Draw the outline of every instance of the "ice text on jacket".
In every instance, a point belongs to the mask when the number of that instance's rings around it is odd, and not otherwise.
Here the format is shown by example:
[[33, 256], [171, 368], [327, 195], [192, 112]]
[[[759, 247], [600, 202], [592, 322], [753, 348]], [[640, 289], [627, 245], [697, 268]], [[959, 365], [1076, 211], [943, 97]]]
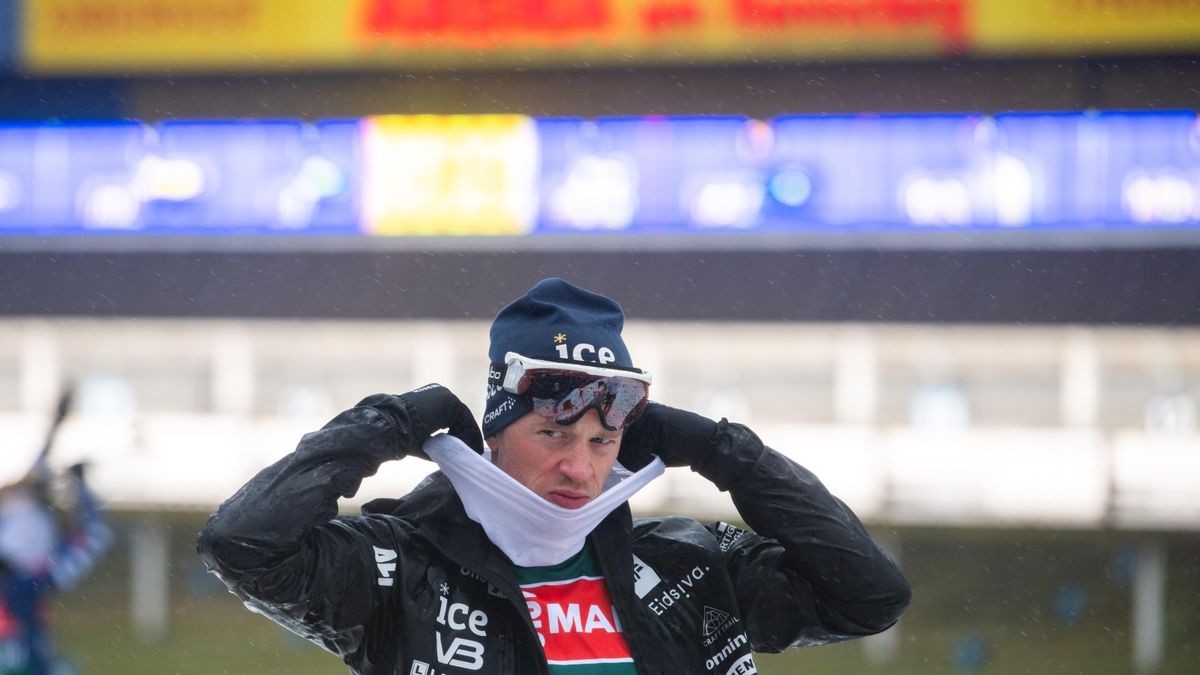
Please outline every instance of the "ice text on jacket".
[[[435, 633], [436, 648], [438, 661], [443, 664], [468, 670], [479, 670], [483, 665], [484, 643], [465, 635], [450, 634], [453, 637], [444, 637], [442, 630], [438, 629]], [[439, 598], [439, 610], [436, 619], [436, 623], [458, 633], [466, 631], [481, 638], [486, 637], [487, 615], [482, 610], [472, 609], [466, 604], [458, 602], [450, 603], [444, 595]]]

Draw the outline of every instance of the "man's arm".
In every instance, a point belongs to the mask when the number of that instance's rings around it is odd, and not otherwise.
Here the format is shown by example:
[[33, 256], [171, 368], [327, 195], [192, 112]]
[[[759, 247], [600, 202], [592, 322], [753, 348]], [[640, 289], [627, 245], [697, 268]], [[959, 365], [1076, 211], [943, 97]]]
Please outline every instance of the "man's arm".
[[393, 536], [386, 524], [376, 519], [336, 518], [338, 497], [355, 495], [363, 478], [374, 474], [382, 462], [418, 452], [421, 443], [433, 432], [444, 427], [476, 449], [482, 449], [482, 439], [468, 409], [447, 389], [433, 384], [400, 396], [380, 394], [368, 397], [315, 432], [305, 435], [294, 452], [257, 474], [213, 514], [198, 538], [198, 551], [207, 565], [248, 605], [300, 635], [319, 642], [332, 652], [344, 655], [357, 650], [364, 635], [366, 619], [371, 615], [374, 562], [370, 541], [386, 541]]
[[651, 403], [643, 417], [628, 431], [633, 446], [650, 447], [671, 466], [689, 466], [732, 496], [737, 511], [755, 533], [732, 533], [721, 540], [751, 637], [758, 651], [775, 651], [796, 645], [830, 642], [877, 633], [893, 625], [909, 602], [911, 590], [895, 562], [874, 542], [854, 513], [823, 486], [814, 474], [766, 446], [746, 427], [724, 421], [718, 423], [688, 412]]
[[84, 464], [75, 464], [67, 470], [75, 492], [75, 511], [71, 525], [50, 569], [50, 574], [55, 586], [61, 590], [70, 590], [87, 575], [112, 544], [113, 535], [104, 512], [97, 498], [86, 483]]

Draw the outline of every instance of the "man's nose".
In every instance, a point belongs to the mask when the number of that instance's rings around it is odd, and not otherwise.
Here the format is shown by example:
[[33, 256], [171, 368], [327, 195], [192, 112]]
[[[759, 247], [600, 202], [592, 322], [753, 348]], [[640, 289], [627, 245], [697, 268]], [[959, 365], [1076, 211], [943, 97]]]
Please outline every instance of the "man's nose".
[[590, 478], [592, 473], [592, 468], [589, 457], [587, 443], [583, 440], [570, 444], [559, 463], [559, 470], [567, 478], [575, 482], [582, 482]]

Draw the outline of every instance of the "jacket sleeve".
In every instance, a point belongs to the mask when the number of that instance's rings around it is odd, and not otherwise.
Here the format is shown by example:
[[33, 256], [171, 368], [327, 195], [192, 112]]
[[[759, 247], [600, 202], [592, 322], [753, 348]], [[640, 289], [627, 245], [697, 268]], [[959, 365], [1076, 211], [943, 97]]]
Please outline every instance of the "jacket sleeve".
[[305, 435], [292, 453], [260, 472], [217, 509], [199, 535], [197, 549], [208, 568], [251, 608], [346, 659], [361, 648], [368, 621], [382, 596], [376, 588], [376, 555], [383, 555], [389, 564], [403, 565], [403, 555], [396, 559], [399, 547], [372, 548], [397, 537], [391, 526], [380, 517], [337, 517], [337, 498], [355, 495], [363, 478], [374, 474], [382, 462], [396, 458], [411, 444], [411, 415], [396, 396], [378, 394], [339, 414], [321, 429]]
[[104, 512], [95, 495], [81, 476], [74, 479], [75, 499], [75, 510], [72, 526], [66, 535], [52, 563], [49, 572], [55, 587], [61, 590], [69, 590], [79, 583], [92, 569], [112, 544], [113, 535]]
[[731, 495], [735, 507], [752, 532], [746, 532], [722, 523], [710, 526], [722, 549], [755, 650], [773, 652], [790, 647], [834, 642], [881, 632], [896, 622], [911, 598], [910, 586], [891, 557], [875, 543], [854, 513], [824, 487], [813, 473], [766, 446], [748, 428], [721, 421], [713, 449], [695, 469]]

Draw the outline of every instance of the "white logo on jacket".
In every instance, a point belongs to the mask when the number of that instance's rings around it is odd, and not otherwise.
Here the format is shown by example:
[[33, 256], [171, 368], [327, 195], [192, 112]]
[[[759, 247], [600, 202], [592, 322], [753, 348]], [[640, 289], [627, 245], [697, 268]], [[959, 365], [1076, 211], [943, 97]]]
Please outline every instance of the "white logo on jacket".
[[455, 633], [468, 632], [472, 635], [482, 638], [487, 636], [488, 615], [480, 609], [473, 609], [464, 603], [457, 602], [451, 603], [443, 595], [439, 600], [439, 611], [435, 621], [440, 625], [448, 627], [453, 632], [449, 638], [444, 638], [442, 630], [435, 630], [435, 643], [438, 662], [443, 664], [468, 670], [480, 670], [483, 665], [484, 643], [466, 635], [456, 635]]
[[721, 537], [719, 541], [719, 547], [722, 552], [728, 552], [732, 545], [748, 533], [747, 531], [736, 527], [726, 522], [718, 522], [716, 529]]
[[393, 574], [397, 566], [395, 561], [398, 557], [396, 551], [372, 546], [377, 568], [380, 576], [377, 580], [377, 584], [381, 586], [390, 587], [394, 585], [394, 581]]
[[633, 559], [634, 587], [635, 593], [639, 599], [643, 599], [648, 594], [662, 581], [659, 575], [643, 561], [634, 554]]
[[666, 589], [661, 594], [657, 594], [647, 602], [647, 607], [658, 616], [661, 616], [672, 607], [685, 598], [690, 598], [695, 584], [703, 579], [711, 567], [697, 565], [691, 570], [685, 573], [682, 579]]

